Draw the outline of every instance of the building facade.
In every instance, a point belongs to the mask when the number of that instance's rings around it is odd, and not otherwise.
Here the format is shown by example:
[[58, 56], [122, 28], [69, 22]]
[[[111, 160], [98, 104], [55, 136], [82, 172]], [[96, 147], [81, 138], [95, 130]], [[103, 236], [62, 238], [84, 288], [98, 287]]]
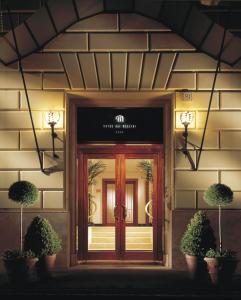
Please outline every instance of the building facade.
[[[178, 25], [160, 22], [160, 11], [166, 9], [171, 20], [176, 19], [171, 8], [162, 6], [162, 1], [114, 1], [86, 0], [66, 1], [62, 0], [48, 2], [15, 29], [26, 84], [43, 165], [41, 170], [28, 109], [27, 101], [19, 66], [17, 53], [11, 31], [1, 38], [0, 93], [0, 225], [0, 253], [9, 248], [19, 248], [19, 207], [8, 198], [8, 188], [14, 181], [27, 180], [35, 184], [39, 190], [39, 200], [32, 206], [24, 209], [24, 226], [25, 230], [34, 216], [41, 215], [48, 219], [62, 238], [64, 248], [58, 255], [58, 268], [65, 268], [93, 260], [138, 261], [159, 262], [161, 266], [177, 269], [185, 269], [185, 261], [179, 250], [180, 239], [191, 217], [199, 209], [206, 211], [216, 232], [218, 224], [217, 210], [210, 207], [203, 201], [203, 193], [212, 183], [223, 183], [230, 186], [234, 192], [234, 201], [223, 212], [223, 243], [225, 248], [230, 248], [240, 253], [239, 229], [241, 209], [241, 65], [239, 60], [231, 66], [222, 60], [212, 96], [212, 87], [217, 66], [217, 49], [221, 44], [223, 31], [221, 25], [213, 25], [200, 47], [184, 36], [192, 36], [195, 23], [190, 12], [182, 34], [173, 28]], [[198, 170], [192, 170], [189, 160], [183, 153], [183, 126], [180, 121], [180, 114], [185, 111], [193, 111], [193, 120], [189, 127], [188, 148], [194, 164], [198, 163], [198, 150], [192, 144], [200, 146], [211, 96], [212, 101], [203, 148]], [[55, 127], [58, 138], [54, 138], [57, 157], [53, 157], [51, 132], [46, 115], [49, 111], [55, 112], [59, 120]], [[94, 165], [100, 171], [91, 183], [90, 170]], [[234, 37], [229, 30], [225, 39], [226, 50]], [[237, 38], [236, 50], [241, 48]]]

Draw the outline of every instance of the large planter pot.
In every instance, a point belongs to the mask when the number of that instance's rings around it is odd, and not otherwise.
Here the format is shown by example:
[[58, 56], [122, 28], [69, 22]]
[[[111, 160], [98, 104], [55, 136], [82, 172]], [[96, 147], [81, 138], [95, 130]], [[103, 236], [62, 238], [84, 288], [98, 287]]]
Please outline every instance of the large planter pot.
[[186, 254], [185, 257], [187, 265], [187, 268], [189, 273], [189, 277], [193, 280], [199, 280], [204, 279], [205, 275], [205, 266], [202, 258], [198, 256], [191, 256]]
[[3, 260], [4, 264], [10, 283], [16, 285], [22, 285], [27, 283], [29, 278], [29, 276], [33, 271], [38, 258], [20, 258], [16, 259], [5, 259]]
[[4, 264], [7, 274], [9, 282], [14, 285], [18, 285], [21, 286], [27, 283], [29, 275], [28, 271], [28, 267], [24, 258], [20, 258], [18, 259], [3, 259]]
[[220, 280], [222, 284], [223, 285], [227, 285], [231, 284], [232, 281], [238, 264], [239, 262], [239, 260], [230, 258], [221, 258], [221, 263], [220, 276]]
[[52, 272], [54, 268], [56, 260], [56, 254], [52, 255], [46, 256], [42, 256], [36, 264], [36, 268], [38, 277], [41, 281], [46, 281], [50, 280], [52, 276]]
[[220, 280], [220, 268], [221, 264], [220, 263], [220, 259], [216, 258], [210, 258], [206, 257], [205, 256], [204, 261], [206, 261], [208, 273], [209, 274], [210, 282], [212, 285], [217, 286], [219, 284]]

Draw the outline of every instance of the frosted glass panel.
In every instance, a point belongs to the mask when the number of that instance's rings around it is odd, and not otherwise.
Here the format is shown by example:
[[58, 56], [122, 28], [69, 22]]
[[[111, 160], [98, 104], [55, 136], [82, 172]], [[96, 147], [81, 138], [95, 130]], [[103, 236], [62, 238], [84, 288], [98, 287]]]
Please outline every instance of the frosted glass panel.
[[116, 204], [115, 174], [115, 159], [88, 159], [88, 250], [92, 251], [115, 250], [116, 239], [115, 226], [115, 219], [114, 212]]
[[125, 247], [127, 251], [153, 251], [153, 238], [152, 215], [152, 205], [153, 183], [153, 159], [126, 159], [126, 183], [125, 206], [125, 216], [126, 214], [125, 223], [126, 221]]

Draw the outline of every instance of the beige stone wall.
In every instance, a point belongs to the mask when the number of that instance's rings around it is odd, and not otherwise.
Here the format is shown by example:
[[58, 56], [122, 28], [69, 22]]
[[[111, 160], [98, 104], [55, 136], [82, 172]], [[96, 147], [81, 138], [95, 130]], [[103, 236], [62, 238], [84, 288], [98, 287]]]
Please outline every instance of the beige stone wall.
[[[31, 207], [26, 209], [36, 209], [40, 211], [47, 209], [64, 209], [65, 207], [63, 188], [64, 184], [63, 172], [54, 173], [49, 176], [44, 175], [40, 170], [38, 158], [35, 149], [35, 144], [28, 111], [26, 103], [26, 98], [19, 79], [19, 86], [10, 76], [8, 80], [8, 86], [3, 86], [0, 91], [0, 135], [1, 139], [0, 152], [0, 209], [4, 209], [18, 208], [17, 204], [8, 199], [8, 189], [11, 184], [18, 180], [28, 180], [35, 184], [39, 190], [39, 200]], [[44, 126], [44, 113], [49, 110], [53, 110], [64, 111], [64, 95], [63, 91], [50, 91], [42, 89], [42, 78], [39, 83], [31, 89], [31, 76], [26, 80], [29, 87], [29, 94], [33, 116], [40, 148], [45, 150], [44, 159], [44, 167], [56, 164], [51, 158], [51, 147], [52, 149], [50, 130]], [[63, 141], [56, 139], [56, 146], [58, 153], [63, 155], [64, 143], [63, 127], [57, 129], [58, 135]], [[18, 71], [10, 70], [14, 78], [18, 75]], [[1, 76], [4, 78], [6, 72], [1, 72]], [[35, 74], [31, 74], [32, 77], [35, 78]], [[38, 74], [39, 78], [43, 76]]]
[[[240, 179], [241, 169], [241, 104], [240, 92], [241, 86], [241, 74], [236, 70], [232, 70], [232, 74], [224, 72], [218, 75], [218, 78], [213, 99], [211, 111], [209, 119], [204, 146], [204, 150], [202, 154], [198, 171], [191, 171], [190, 166], [188, 161], [182, 153], [177, 150], [181, 148], [182, 130], [179, 123], [176, 125], [175, 136], [176, 145], [175, 158], [175, 208], [179, 209], [190, 208], [195, 209], [212, 208], [203, 201], [203, 193], [212, 183], [222, 183], [230, 186], [234, 192], [234, 201], [227, 209], [241, 209], [241, 183]], [[185, 101], [182, 92], [176, 92], [176, 112], [187, 110], [191, 110], [195, 112], [195, 121], [194, 128], [190, 128], [189, 141], [200, 146], [210, 93], [208, 90], [210, 90], [212, 73], [203, 73], [200, 65], [200, 71], [194, 67], [198, 79], [196, 88], [198, 91], [192, 91], [192, 101]], [[191, 54], [190, 59], [185, 58], [188, 67], [195, 59], [196, 54]], [[189, 148], [194, 162], [196, 162], [197, 154], [190, 145]], [[205, 91], [199, 91], [205, 86]], [[233, 81], [237, 82], [236, 88]], [[232, 75], [233, 80], [228, 79]]]
[[[51, 109], [65, 112], [64, 93], [71, 90], [80, 91], [140, 91], [159, 92], [168, 91], [176, 94], [175, 113], [189, 109], [196, 112], [194, 128], [190, 129], [189, 140], [198, 145], [200, 144], [216, 63], [213, 59], [204, 54], [198, 52], [188, 43], [163, 25], [142, 16], [133, 14], [101, 14], [77, 23], [46, 45], [42, 52], [33, 54], [23, 60], [23, 64], [40, 148], [46, 150], [44, 157], [44, 166], [50, 166], [55, 163], [51, 159], [51, 143], [50, 130], [43, 128], [43, 113]], [[210, 184], [218, 182], [229, 184], [234, 191], [235, 201], [229, 208], [234, 209], [241, 209], [241, 66], [232, 68], [222, 63], [220, 73], [217, 80], [203, 152], [200, 163], [200, 169], [196, 172], [191, 171], [187, 160], [178, 150], [181, 146], [182, 129], [175, 127], [175, 164], [174, 169], [175, 195], [171, 209], [186, 209], [207, 208], [202, 199], [203, 192]], [[33, 182], [39, 189], [39, 199], [33, 207], [27, 209], [37, 214], [56, 211], [67, 212], [66, 196], [64, 192], [64, 171], [45, 176], [40, 172], [23, 86], [17, 64], [10, 69], [0, 65], [0, 210], [5, 216], [16, 211], [17, 205], [9, 200], [7, 194], [9, 186], [15, 181], [23, 179]], [[66, 124], [64, 119], [63, 127], [58, 128], [58, 135], [64, 141], [56, 140], [56, 146], [59, 154], [64, 158]], [[192, 102], [182, 101], [182, 89], [189, 89], [192, 93]], [[197, 154], [190, 148], [194, 162]], [[62, 228], [67, 231], [67, 217]], [[9, 239], [6, 246], [12, 247]]]

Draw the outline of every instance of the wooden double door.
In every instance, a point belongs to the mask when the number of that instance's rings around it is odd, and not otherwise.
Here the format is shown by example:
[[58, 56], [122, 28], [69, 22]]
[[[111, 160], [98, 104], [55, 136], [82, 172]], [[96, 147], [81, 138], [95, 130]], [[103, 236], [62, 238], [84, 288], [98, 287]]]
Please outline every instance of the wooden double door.
[[162, 210], [163, 188], [163, 160], [162, 145], [135, 146], [125, 145], [99, 146], [80, 145], [78, 154], [78, 259], [83, 260], [162, 260]]

